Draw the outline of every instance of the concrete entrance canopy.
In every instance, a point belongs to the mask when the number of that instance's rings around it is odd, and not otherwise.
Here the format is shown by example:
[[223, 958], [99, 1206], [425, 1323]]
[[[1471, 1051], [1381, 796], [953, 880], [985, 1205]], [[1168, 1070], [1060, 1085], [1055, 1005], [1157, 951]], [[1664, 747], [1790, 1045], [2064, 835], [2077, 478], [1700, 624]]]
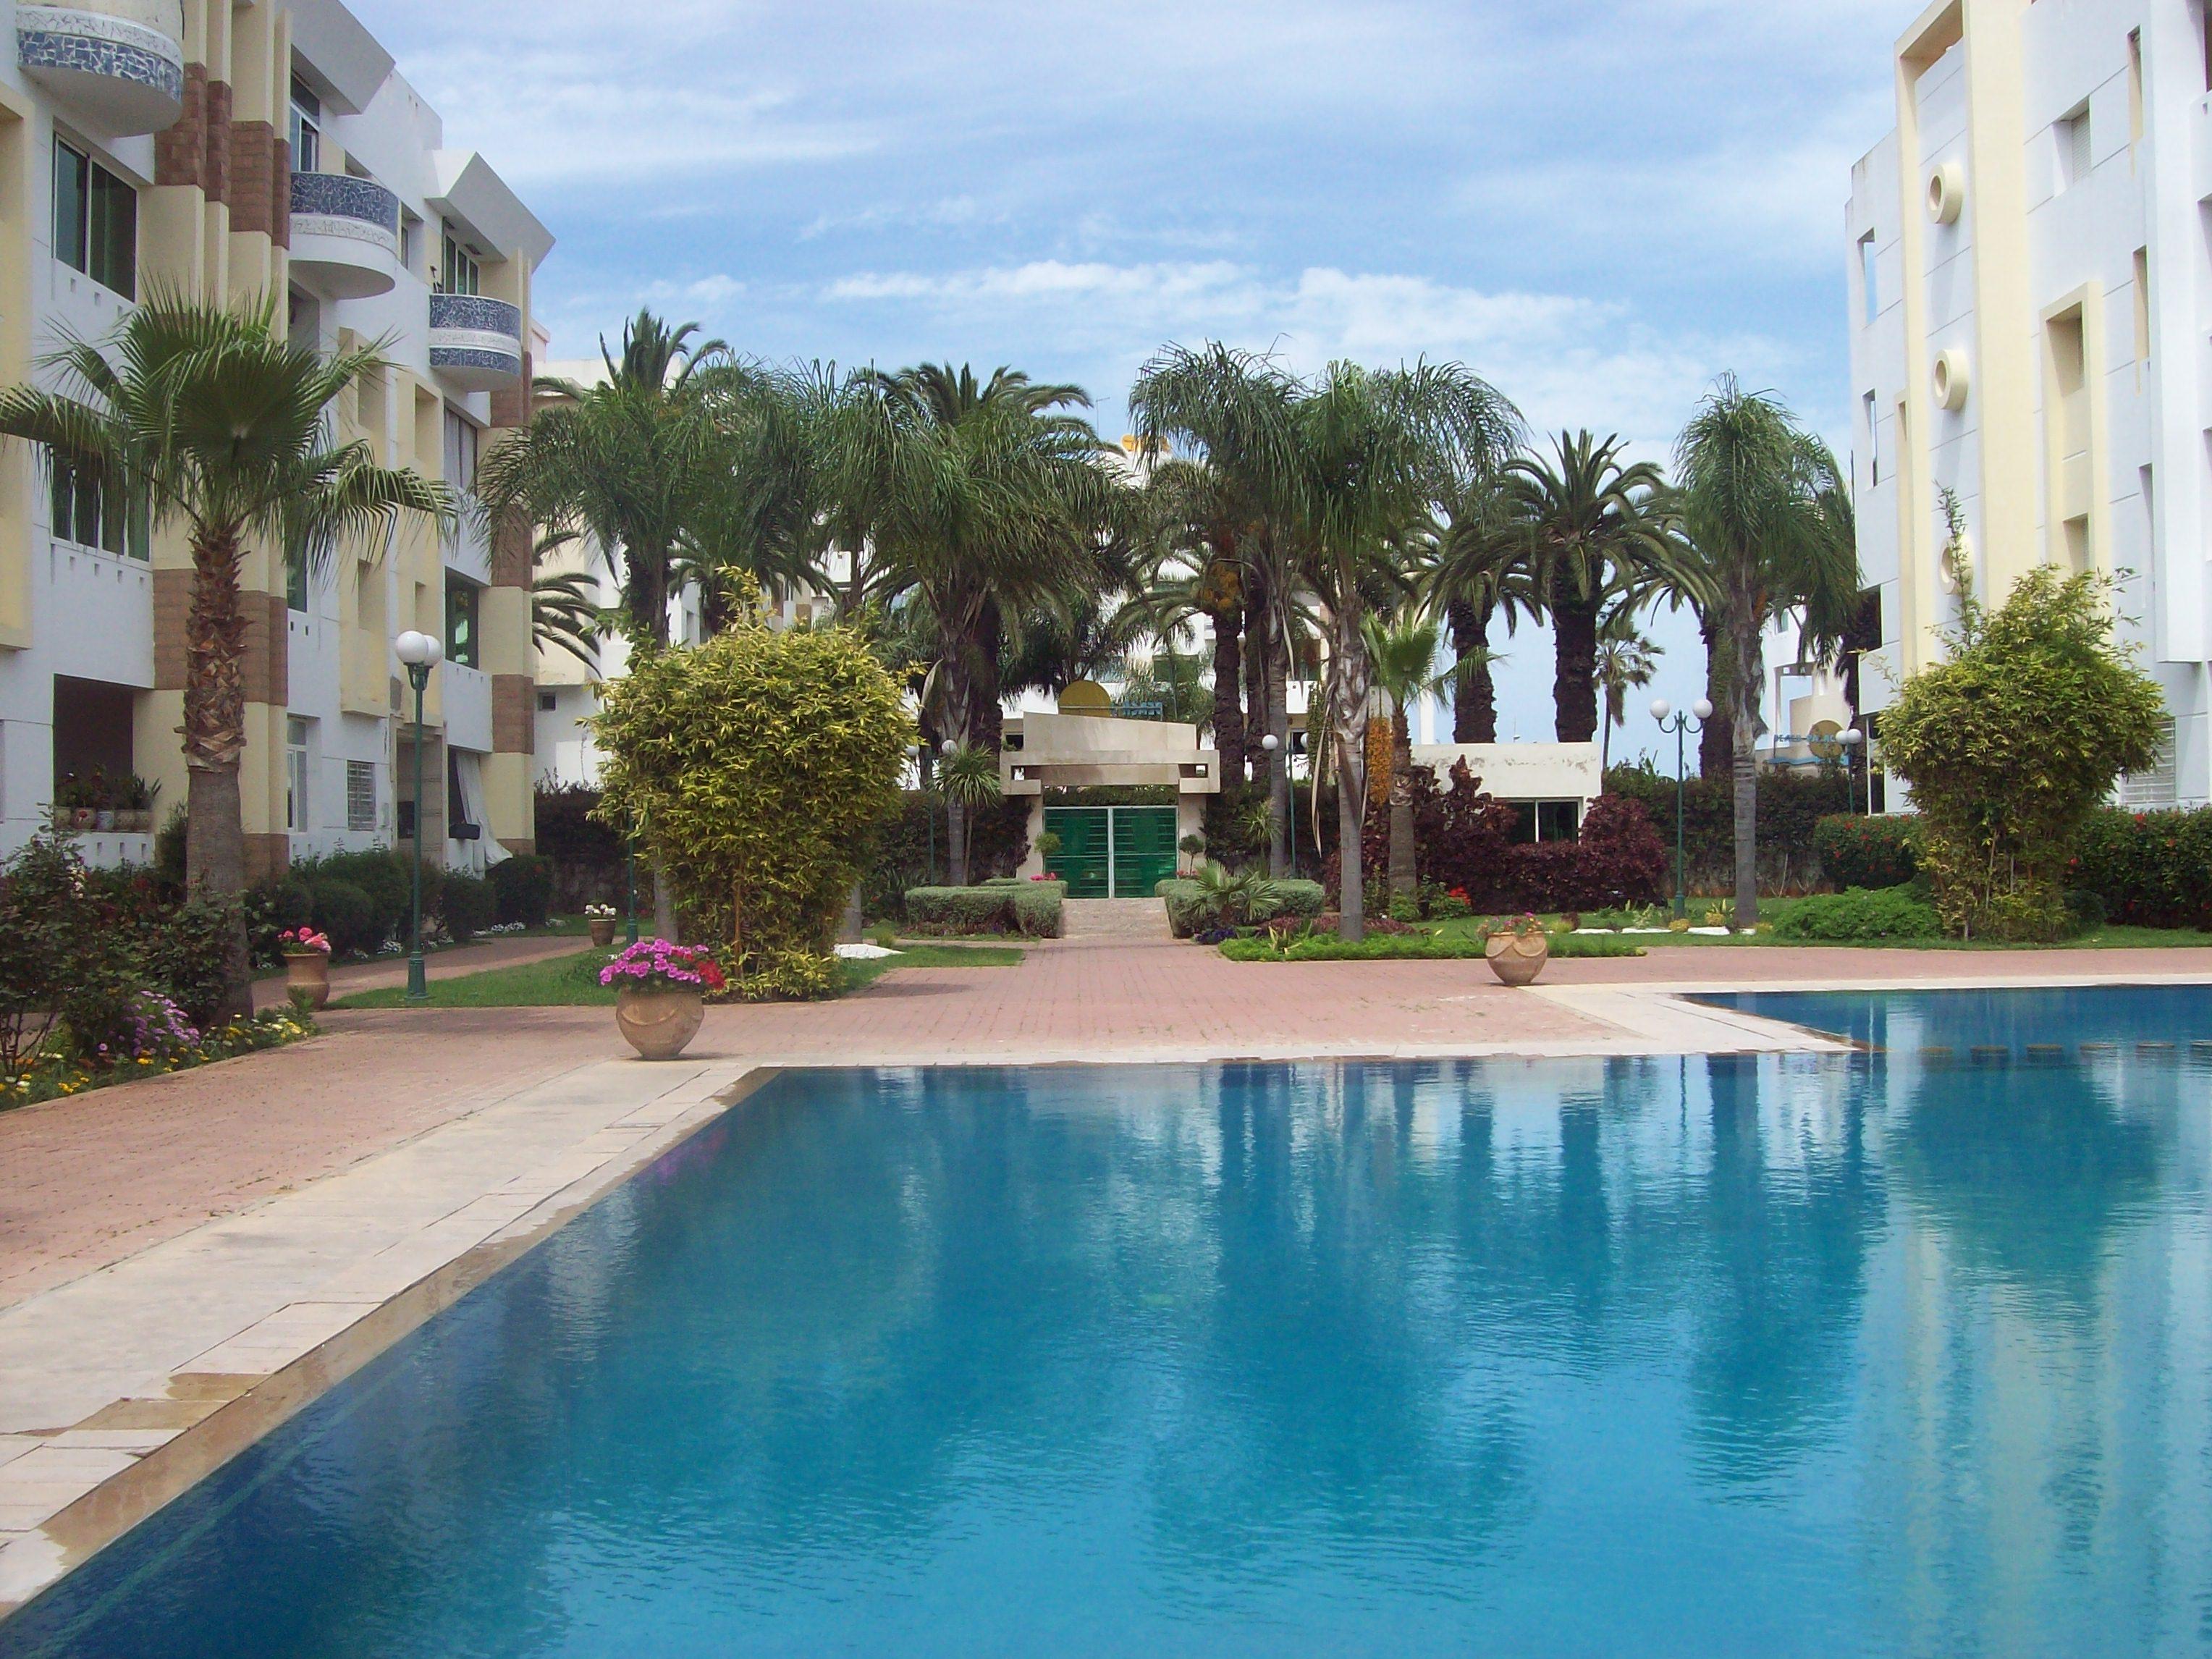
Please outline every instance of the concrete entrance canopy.
[[[1076, 714], [1034, 713], [1006, 721], [1000, 761], [1002, 792], [1008, 797], [1030, 799], [1030, 833], [1032, 842], [1043, 830], [1044, 792], [1048, 788], [1172, 787], [1177, 791], [1178, 838], [1202, 830], [1206, 797], [1219, 794], [1221, 784], [1218, 752], [1200, 748], [1196, 726]], [[1042, 861], [1032, 854], [1020, 873], [1042, 874]]]

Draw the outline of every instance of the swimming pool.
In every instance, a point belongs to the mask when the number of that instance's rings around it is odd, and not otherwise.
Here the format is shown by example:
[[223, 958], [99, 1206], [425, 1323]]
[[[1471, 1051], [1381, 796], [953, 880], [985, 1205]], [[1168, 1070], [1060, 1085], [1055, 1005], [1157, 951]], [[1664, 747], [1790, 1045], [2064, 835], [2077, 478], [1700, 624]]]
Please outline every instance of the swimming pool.
[[978, 1655], [2199, 1653], [2212, 1651], [2212, 1291], [2207, 1077], [2184, 1046], [2171, 1054], [2008, 1071], [1816, 1059], [790, 1073], [768, 1087], [0, 1626], [0, 1655]]

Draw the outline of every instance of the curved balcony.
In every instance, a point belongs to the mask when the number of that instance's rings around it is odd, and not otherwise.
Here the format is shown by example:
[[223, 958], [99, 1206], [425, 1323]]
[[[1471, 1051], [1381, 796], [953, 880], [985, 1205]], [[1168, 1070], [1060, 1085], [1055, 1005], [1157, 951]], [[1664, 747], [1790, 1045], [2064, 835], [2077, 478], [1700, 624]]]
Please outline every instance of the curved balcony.
[[472, 295], [434, 294], [429, 297], [429, 363], [434, 371], [459, 391], [479, 392], [511, 388], [523, 375], [522, 314], [517, 307], [501, 301]]
[[161, 131], [176, 122], [183, 112], [185, 67], [180, 0], [85, 0], [75, 6], [20, 4], [15, 8], [18, 61], [24, 74], [115, 137], [146, 135]]
[[292, 176], [290, 199], [290, 268], [294, 276], [326, 297], [344, 301], [387, 294], [397, 284], [399, 204], [394, 193], [373, 181], [338, 173], [306, 173]]

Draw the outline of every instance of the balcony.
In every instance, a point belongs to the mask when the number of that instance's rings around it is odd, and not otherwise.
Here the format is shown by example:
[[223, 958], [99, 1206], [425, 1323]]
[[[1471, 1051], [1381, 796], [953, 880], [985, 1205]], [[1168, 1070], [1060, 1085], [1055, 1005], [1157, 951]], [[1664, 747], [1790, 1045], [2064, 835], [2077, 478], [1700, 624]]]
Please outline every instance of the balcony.
[[19, 4], [15, 9], [19, 64], [24, 74], [115, 137], [149, 135], [172, 125], [183, 112], [184, 68], [182, 9], [179, 0], [88, 0], [77, 6]]
[[508, 389], [520, 380], [524, 371], [521, 313], [517, 307], [498, 300], [464, 295], [433, 294], [429, 299], [429, 361], [431, 368], [451, 386], [468, 392]]
[[372, 297], [389, 292], [397, 285], [399, 204], [394, 193], [371, 180], [339, 173], [305, 173], [292, 176], [290, 199], [291, 274], [325, 297], [343, 300]]

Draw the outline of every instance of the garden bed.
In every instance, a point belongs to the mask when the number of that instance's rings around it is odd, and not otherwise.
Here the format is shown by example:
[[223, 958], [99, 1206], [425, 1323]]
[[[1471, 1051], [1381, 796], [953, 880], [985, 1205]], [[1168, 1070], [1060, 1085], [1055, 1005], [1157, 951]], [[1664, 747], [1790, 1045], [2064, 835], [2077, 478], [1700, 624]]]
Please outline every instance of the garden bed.
[[[1486, 942], [1478, 934], [1424, 932], [1401, 934], [1375, 934], [1352, 944], [1328, 934], [1311, 934], [1279, 945], [1267, 937], [1243, 937], [1222, 942], [1218, 948], [1228, 960], [1246, 963], [1369, 961], [1481, 960], [1486, 956]], [[1621, 939], [1577, 933], [1553, 933], [1549, 939], [1554, 959], [1641, 957], [1644, 952], [1639, 945]]]
[[283, 1046], [318, 1034], [313, 1020], [289, 1009], [229, 1023], [199, 1035], [198, 1042], [100, 1068], [64, 1055], [41, 1056], [9, 1084], [0, 1085], [0, 1108], [26, 1105], [178, 1073]]

